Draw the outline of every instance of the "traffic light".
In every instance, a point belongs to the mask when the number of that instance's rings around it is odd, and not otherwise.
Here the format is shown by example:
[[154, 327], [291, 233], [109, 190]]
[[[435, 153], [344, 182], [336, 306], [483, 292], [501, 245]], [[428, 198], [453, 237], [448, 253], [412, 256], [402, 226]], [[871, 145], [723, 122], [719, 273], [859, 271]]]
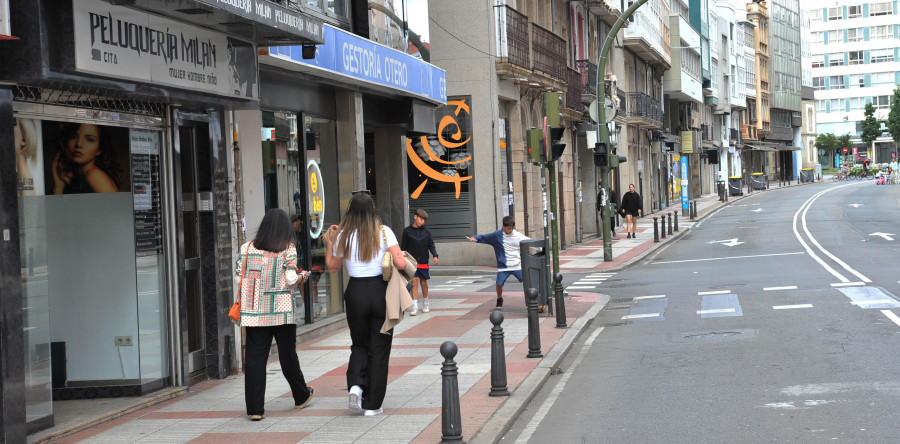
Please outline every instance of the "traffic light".
[[541, 163], [541, 154], [543, 147], [543, 131], [540, 129], [533, 128], [526, 131], [526, 148], [528, 160], [532, 163], [538, 165]]
[[559, 126], [562, 124], [563, 120], [561, 112], [560, 112], [563, 107], [563, 101], [562, 103], [563, 96], [558, 92], [543, 92], [543, 111], [548, 120], [548, 125], [552, 127]]
[[594, 164], [597, 166], [604, 167], [609, 166], [609, 161], [607, 143], [605, 142], [596, 142], [594, 150]]
[[549, 129], [549, 135], [550, 157], [549, 162], [554, 162], [561, 156], [565, 149], [566, 145], [565, 143], [561, 143], [560, 140], [563, 136], [566, 127], [558, 126], [551, 126]]

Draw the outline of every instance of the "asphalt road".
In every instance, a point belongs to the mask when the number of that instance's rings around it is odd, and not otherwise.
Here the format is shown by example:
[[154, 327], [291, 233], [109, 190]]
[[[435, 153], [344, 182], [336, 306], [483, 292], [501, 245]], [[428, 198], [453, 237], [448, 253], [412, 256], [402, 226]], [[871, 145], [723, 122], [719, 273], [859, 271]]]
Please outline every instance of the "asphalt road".
[[900, 187], [878, 186], [869, 182], [825, 183], [757, 193], [718, 210], [680, 239], [605, 282], [597, 291], [611, 295], [610, 302], [564, 360], [563, 373], [552, 377], [503, 438], [506, 443], [711, 443], [807, 442], [900, 443], [900, 430], [895, 422], [900, 414], [900, 282]]

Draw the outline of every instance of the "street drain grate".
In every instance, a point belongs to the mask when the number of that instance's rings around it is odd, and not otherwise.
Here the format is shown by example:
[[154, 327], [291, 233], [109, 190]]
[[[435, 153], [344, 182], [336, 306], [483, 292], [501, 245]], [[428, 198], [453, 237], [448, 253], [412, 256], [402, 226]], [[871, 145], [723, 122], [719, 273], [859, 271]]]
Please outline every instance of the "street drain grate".
[[685, 336], [685, 339], [711, 339], [734, 336], [742, 333], [739, 332], [713, 332], [709, 333], [697, 334]]
[[609, 304], [628, 303], [629, 303], [633, 302], [633, 298], [623, 298], [619, 299], [613, 299], [609, 301]]

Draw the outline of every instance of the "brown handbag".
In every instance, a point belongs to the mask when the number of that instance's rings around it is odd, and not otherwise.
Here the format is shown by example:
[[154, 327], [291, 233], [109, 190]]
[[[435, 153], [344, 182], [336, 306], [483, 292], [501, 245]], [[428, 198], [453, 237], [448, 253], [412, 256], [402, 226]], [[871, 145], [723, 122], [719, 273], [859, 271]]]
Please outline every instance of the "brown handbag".
[[234, 323], [239, 324], [241, 315], [241, 293], [242, 283], [246, 269], [247, 261], [249, 254], [249, 245], [247, 251], [245, 255], [244, 263], [242, 269], [240, 282], [236, 294], [236, 298], [234, 303], [229, 311], [229, 317]]

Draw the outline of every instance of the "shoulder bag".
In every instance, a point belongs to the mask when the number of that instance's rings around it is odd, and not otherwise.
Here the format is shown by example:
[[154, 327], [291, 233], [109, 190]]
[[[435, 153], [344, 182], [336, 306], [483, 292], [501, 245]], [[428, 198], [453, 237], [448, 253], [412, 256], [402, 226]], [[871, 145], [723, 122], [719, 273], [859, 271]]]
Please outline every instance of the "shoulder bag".
[[242, 284], [246, 269], [247, 261], [249, 254], [249, 243], [245, 255], [244, 263], [242, 269], [240, 282], [236, 292], [235, 302], [234, 303], [229, 311], [229, 317], [234, 323], [239, 324], [241, 315], [241, 294]]
[[387, 245], [386, 236], [384, 231], [384, 227], [382, 224], [381, 228], [381, 232], [384, 245], [386, 251], [385, 252], [382, 261], [382, 275], [384, 281], [389, 281], [393, 270], [393, 261], [391, 253], [387, 250], [388, 246]]

